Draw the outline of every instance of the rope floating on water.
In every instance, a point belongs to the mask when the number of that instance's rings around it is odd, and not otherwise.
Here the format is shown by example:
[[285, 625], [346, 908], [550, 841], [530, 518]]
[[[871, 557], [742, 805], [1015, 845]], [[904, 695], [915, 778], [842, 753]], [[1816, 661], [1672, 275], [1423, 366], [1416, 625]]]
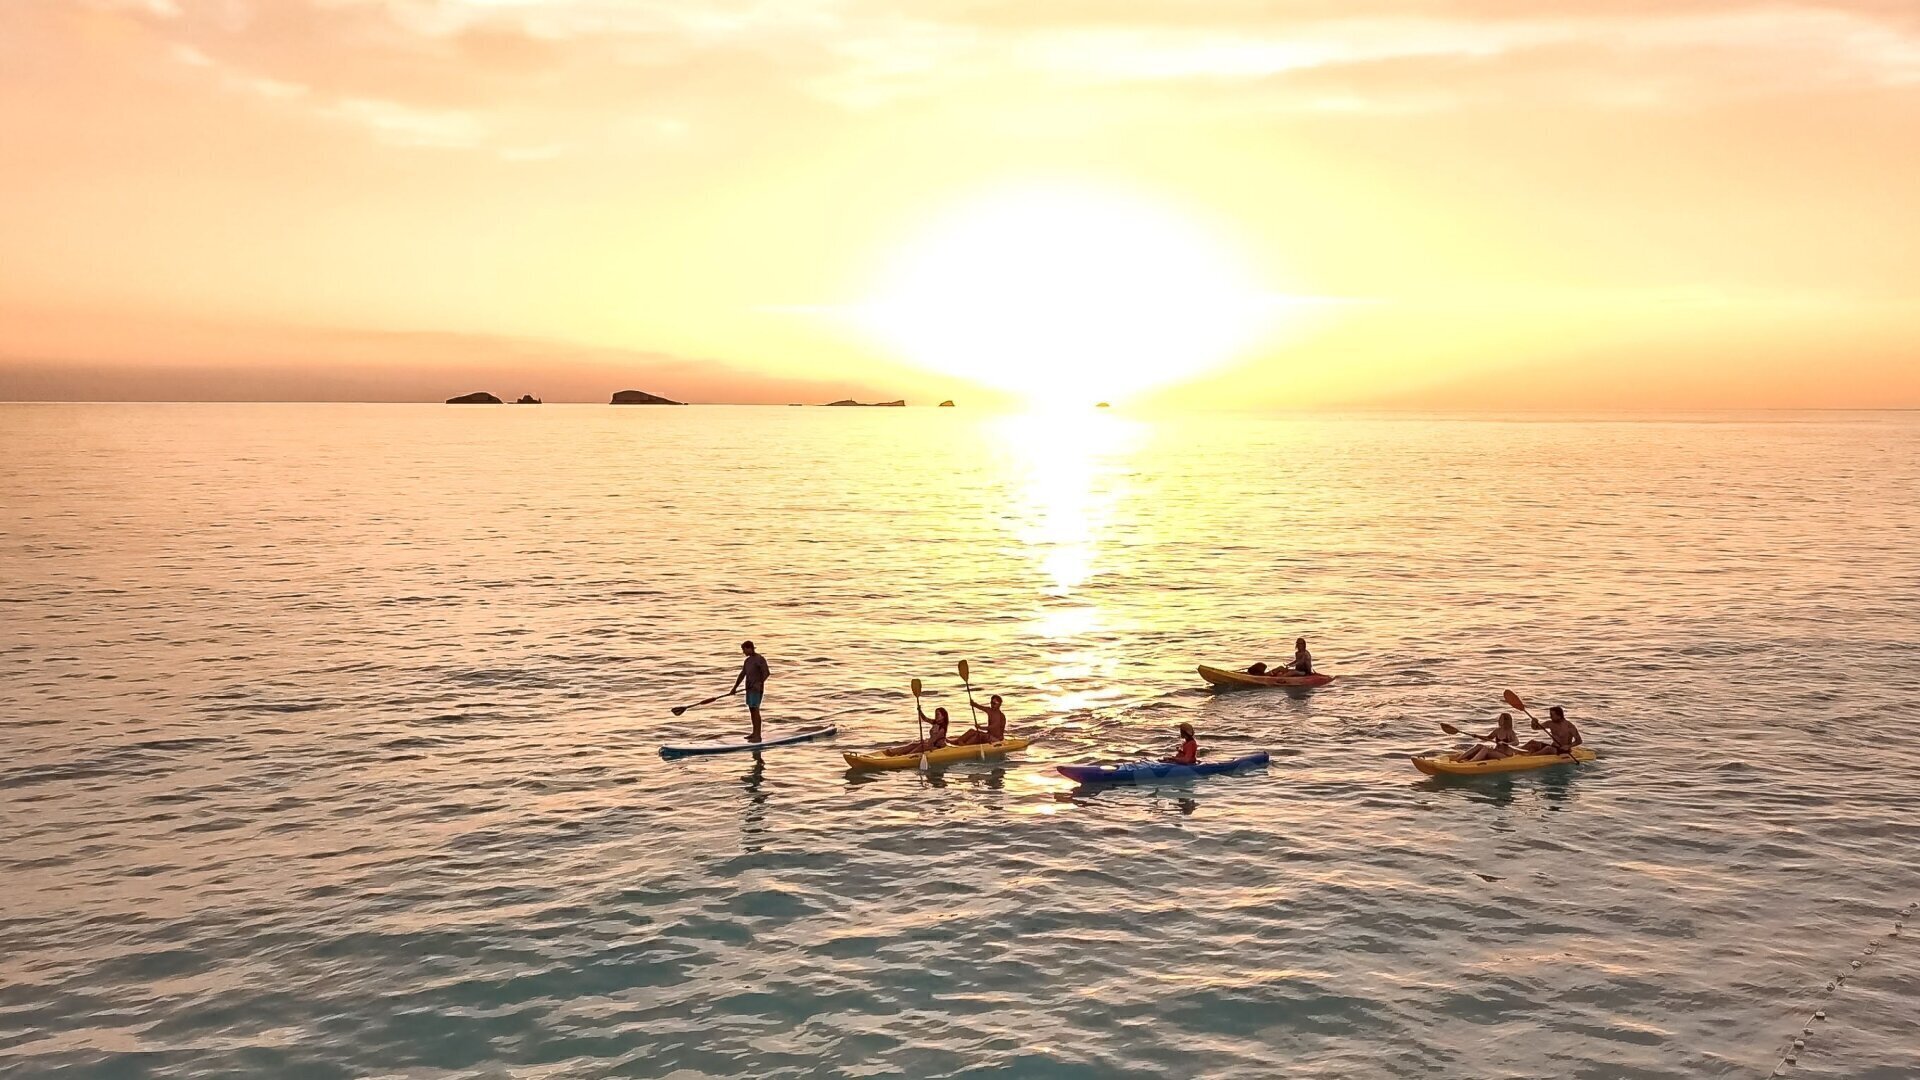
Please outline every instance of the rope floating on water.
[[1847, 969], [1828, 981], [1819, 996], [1820, 1007], [1816, 1007], [1798, 1033], [1791, 1038], [1770, 1077], [1783, 1077], [1797, 1060], [1800, 1053], [1806, 1049], [1808, 1037], [1813, 1035], [1816, 1023], [1828, 1019], [1825, 1007], [1852, 974], [1859, 971], [1865, 962], [1873, 957], [1885, 943], [1901, 937], [1906, 923], [1916, 913], [1916, 904], [1910, 904], [1898, 912], [1890, 930], [1873, 938], [1864, 948], [1860, 956], [1850, 961]]

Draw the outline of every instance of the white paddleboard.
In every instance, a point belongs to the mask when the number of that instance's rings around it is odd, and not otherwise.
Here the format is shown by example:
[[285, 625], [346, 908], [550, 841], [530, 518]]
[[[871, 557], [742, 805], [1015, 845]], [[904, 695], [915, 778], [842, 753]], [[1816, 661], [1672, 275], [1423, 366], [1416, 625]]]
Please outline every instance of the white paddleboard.
[[764, 738], [759, 742], [750, 742], [740, 739], [717, 741], [664, 744], [659, 750], [663, 757], [672, 757], [758, 750], [803, 742], [836, 734], [837, 729], [832, 723], [822, 727], [810, 729], [779, 737]]

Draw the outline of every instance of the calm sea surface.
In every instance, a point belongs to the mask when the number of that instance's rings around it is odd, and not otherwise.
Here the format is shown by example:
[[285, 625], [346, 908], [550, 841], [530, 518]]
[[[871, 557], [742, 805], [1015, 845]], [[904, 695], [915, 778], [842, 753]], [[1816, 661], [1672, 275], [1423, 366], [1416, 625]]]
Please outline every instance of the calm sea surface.
[[[955, 410], [227, 405], [0, 407], [0, 1074], [89, 1076], [1766, 1077], [1814, 1008], [1825, 1009], [1790, 1076], [1920, 1076], [1920, 916], [1885, 937], [1920, 885], [1920, 414], [1773, 414], [1623, 419], [1010, 416]], [[1437, 723], [1485, 724], [1510, 686], [1536, 707], [1563, 703], [1602, 755], [1596, 766], [1463, 783], [1422, 778], [1407, 755], [1455, 745]], [[849, 775], [839, 752], [914, 737], [909, 678], [964, 713], [959, 659], [1038, 743], [1008, 762], [922, 774]], [[748, 636], [771, 658], [771, 725], [832, 717], [837, 741], [707, 759], [661, 760], [661, 742], [745, 730], [738, 699], [673, 718], [668, 708], [727, 690]], [[1270, 749], [1264, 774], [1079, 793], [1051, 765], [1165, 749], [1184, 720], [1216, 754]], [[1205, 693], [1193, 665], [1282, 659], [1302, 633], [1337, 683], [1318, 692]]]

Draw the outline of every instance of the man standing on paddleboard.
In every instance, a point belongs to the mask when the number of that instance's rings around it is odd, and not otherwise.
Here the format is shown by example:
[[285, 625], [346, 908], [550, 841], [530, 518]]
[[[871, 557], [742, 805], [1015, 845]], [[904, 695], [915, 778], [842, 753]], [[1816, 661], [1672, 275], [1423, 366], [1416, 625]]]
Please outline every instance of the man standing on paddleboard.
[[738, 691], [744, 681], [746, 689], [746, 702], [751, 718], [751, 732], [746, 741], [751, 742], [762, 742], [762, 728], [761, 705], [763, 700], [765, 684], [770, 674], [769, 666], [765, 658], [757, 653], [753, 642], [749, 640], [741, 643], [741, 650], [745, 656], [741, 670], [730, 693]]

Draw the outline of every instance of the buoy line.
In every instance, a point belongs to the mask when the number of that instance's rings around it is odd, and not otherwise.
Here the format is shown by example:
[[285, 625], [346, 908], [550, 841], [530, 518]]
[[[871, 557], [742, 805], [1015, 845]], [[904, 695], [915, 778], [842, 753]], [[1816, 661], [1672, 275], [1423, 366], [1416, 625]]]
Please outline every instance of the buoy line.
[[1861, 970], [1865, 962], [1876, 955], [1883, 944], [1900, 937], [1909, 918], [1915, 913], [1916, 905], [1910, 904], [1898, 912], [1890, 930], [1871, 939], [1858, 957], [1850, 961], [1847, 969], [1828, 981], [1819, 996], [1820, 1005], [1814, 1009], [1798, 1033], [1790, 1038], [1778, 1063], [1769, 1075], [1774, 1078], [1784, 1076], [1797, 1061], [1799, 1054], [1806, 1049], [1808, 1037], [1812, 1035], [1816, 1023], [1827, 1020], [1826, 1006], [1851, 975]]

